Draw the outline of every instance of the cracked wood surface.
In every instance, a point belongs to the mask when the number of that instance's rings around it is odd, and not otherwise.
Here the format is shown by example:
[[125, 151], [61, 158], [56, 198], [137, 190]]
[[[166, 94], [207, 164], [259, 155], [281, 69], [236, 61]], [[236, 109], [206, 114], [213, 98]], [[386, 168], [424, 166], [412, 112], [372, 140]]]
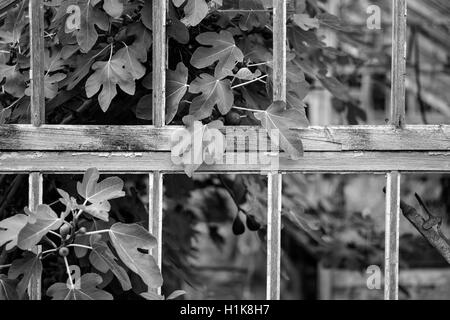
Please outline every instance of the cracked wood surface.
[[[171, 154], [167, 152], [39, 152], [0, 152], [0, 172], [7, 173], [41, 172], [46, 173], [61, 173], [84, 172], [86, 168], [97, 167], [100, 171], [115, 173], [119, 172], [128, 173], [146, 173], [154, 171], [160, 171], [166, 173], [184, 173], [183, 168], [172, 163]], [[307, 152], [302, 159], [295, 161], [284, 158], [279, 159], [279, 171], [283, 173], [297, 172], [312, 173], [383, 173], [392, 171], [407, 172], [450, 172], [450, 152]], [[268, 174], [274, 171], [272, 164], [248, 163], [244, 164], [219, 164], [201, 167], [198, 173], [255, 173]]]
[[[45, 125], [36, 128], [30, 125], [7, 125], [0, 127], [0, 151], [125, 151], [129, 152], [138, 151], [164, 151], [169, 152], [171, 148], [171, 136], [181, 127], [172, 127], [156, 128], [152, 126], [77, 126]], [[412, 125], [399, 130], [392, 126], [359, 126], [337, 127], [315, 127], [294, 129], [298, 134], [304, 145], [305, 152], [375, 151], [397, 151], [401, 152], [412, 151], [431, 151], [450, 152], [450, 125], [436, 125], [430, 126]], [[228, 138], [242, 137], [249, 127], [229, 127], [223, 130]], [[232, 149], [230, 140], [228, 150]], [[259, 150], [265, 151], [260, 145]]]

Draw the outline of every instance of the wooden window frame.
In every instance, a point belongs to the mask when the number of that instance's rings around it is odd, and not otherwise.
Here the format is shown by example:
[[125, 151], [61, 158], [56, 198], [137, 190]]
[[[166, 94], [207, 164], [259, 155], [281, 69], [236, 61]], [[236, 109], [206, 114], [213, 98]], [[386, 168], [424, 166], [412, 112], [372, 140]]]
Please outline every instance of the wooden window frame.
[[[304, 143], [305, 157], [297, 161], [281, 159], [279, 171], [273, 172], [271, 166], [253, 165], [214, 165], [200, 168], [200, 173], [216, 173], [267, 174], [268, 182], [267, 290], [266, 297], [270, 300], [280, 300], [280, 275], [282, 174], [293, 173], [382, 173], [387, 175], [385, 270], [385, 300], [398, 300], [400, 189], [401, 174], [407, 172], [450, 172], [450, 125], [405, 125], [406, 32], [407, 28], [406, 0], [392, 0], [393, 21], [392, 54], [391, 123], [381, 126], [344, 126], [297, 128], [298, 136]], [[91, 167], [96, 167], [103, 173], [149, 174], [149, 228], [158, 240], [158, 247], [152, 251], [160, 267], [162, 262], [163, 174], [183, 173], [183, 169], [170, 161], [170, 137], [178, 127], [165, 125], [165, 76], [167, 61], [166, 17], [167, 1], [153, 1], [153, 126], [83, 126], [45, 125], [44, 71], [43, 0], [29, 0], [31, 47], [31, 125], [0, 125], [0, 172], [7, 174], [29, 173], [29, 205], [32, 209], [42, 202], [42, 175], [46, 173], [59, 174], [80, 173]], [[275, 0], [274, 5], [274, 80], [274, 100], [286, 100], [286, 36], [287, 0]], [[39, 281], [29, 288], [31, 299], [40, 299], [41, 285]]]

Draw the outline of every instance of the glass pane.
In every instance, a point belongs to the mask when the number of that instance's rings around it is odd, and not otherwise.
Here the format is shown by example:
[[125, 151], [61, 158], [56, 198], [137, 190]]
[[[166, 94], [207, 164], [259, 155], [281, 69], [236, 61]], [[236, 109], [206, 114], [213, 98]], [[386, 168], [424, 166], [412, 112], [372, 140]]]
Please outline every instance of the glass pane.
[[383, 188], [385, 184], [384, 176], [362, 175], [307, 175], [289, 174], [284, 176], [283, 191], [283, 248], [282, 273], [288, 275], [283, 277], [282, 294], [283, 299], [332, 300], [362, 300], [383, 299], [384, 241], [384, 199]]
[[264, 234], [265, 232], [267, 204], [265, 186], [267, 179], [261, 176], [245, 175], [197, 175], [190, 179], [183, 175], [166, 175], [164, 181], [165, 187], [163, 237], [163, 274], [165, 281], [163, 291], [168, 294], [180, 288], [186, 291], [186, 299], [205, 300], [218, 300], [222, 299], [239, 300], [265, 299], [266, 281], [266, 255]]
[[206, 2], [196, 9], [197, 14], [192, 14], [192, 7], [187, 3], [177, 7], [175, 1], [169, 4], [169, 23], [167, 31], [169, 39], [169, 69], [167, 75], [167, 98], [166, 119], [168, 124], [180, 125], [189, 120], [185, 117], [190, 115], [192, 119], [206, 123], [218, 120], [228, 126], [243, 125], [258, 125], [259, 122], [251, 110], [266, 110], [272, 102], [272, 86], [271, 82], [273, 37], [272, 30], [272, 1], [254, 0], [250, 1], [224, 0], [220, 6], [218, 1]]
[[133, 125], [144, 124], [136, 115], [136, 106], [142, 98], [146, 97], [145, 107], [151, 111], [151, 103], [146, 96], [148, 92], [147, 87], [151, 86], [152, 62], [151, 48], [152, 38], [151, 30], [152, 18], [151, 7], [153, 1], [141, 1], [134, 0], [125, 2], [91, 1], [80, 1], [76, 4], [69, 1], [59, 1], [45, 2], [45, 62], [46, 102], [47, 124]]
[[0, 5], [0, 90], [0, 124], [13, 123], [30, 124], [30, 101], [27, 89], [29, 85], [30, 55], [29, 17], [28, 12], [28, 1], [3, 1]]
[[[306, 7], [302, 6], [295, 8], [293, 19], [293, 30], [290, 35], [290, 44], [298, 55], [294, 62], [305, 72], [308, 87], [302, 91], [307, 94], [305, 100], [309, 119], [312, 125], [328, 125], [385, 124], [389, 114], [391, 59], [391, 1], [385, 0], [374, 3], [356, 0], [327, 0], [316, 6], [309, 3]], [[301, 87], [297, 84], [297, 92], [301, 92]]]
[[[137, 252], [143, 255], [149, 253], [143, 248], [139, 249], [126, 246], [134, 243], [127, 238], [126, 234], [139, 234], [142, 240], [143, 234], [136, 231], [146, 229], [148, 225], [148, 179], [147, 175], [100, 175], [99, 183], [108, 178], [120, 178], [123, 182], [123, 196], [117, 195], [118, 199], [112, 199], [106, 202], [99, 203], [92, 197], [88, 203], [78, 190], [84, 190], [76, 185], [83, 180], [83, 175], [60, 175], [44, 175], [44, 196], [43, 203], [50, 206], [58, 216], [66, 215], [66, 221], [72, 224], [69, 228], [66, 223], [46, 236], [59, 247], [63, 238], [68, 235], [66, 239], [67, 257], [74, 284], [79, 280], [82, 285], [87, 273], [96, 274], [96, 278], [102, 280], [97, 287], [104, 292], [96, 292], [102, 297], [112, 296], [116, 300], [143, 300], [141, 293], [148, 291], [141, 276], [132, 271], [129, 261], [136, 267], [140, 263], [136, 257]], [[42, 295], [44, 300], [54, 299], [59, 300], [56, 296], [51, 297], [51, 291], [47, 291], [54, 283], [66, 283], [68, 279], [67, 269], [59, 248], [57, 254], [48, 253], [43, 256]], [[123, 244], [127, 249], [131, 260], [125, 260], [109, 236], [103, 235], [102, 230], [109, 230], [118, 223], [125, 224], [129, 229], [121, 229], [122, 236], [125, 236]], [[72, 198], [70, 206], [74, 210], [66, 211], [67, 206], [62, 198], [65, 193]], [[49, 241], [42, 241], [43, 251], [52, 250], [52, 246]], [[108, 184], [111, 189], [118, 183], [118, 191], [122, 184], [110, 179]], [[75, 207], [75, 202], [79, 205], [87, 205], [80, 215], [80, 208]], [[84, 235], [86, 232], [97, 232], [97, 235]], [[138, 250], [134, 254], [132, 250]], [[80, 230], [85, 227], [85, 231]]]
[[[435, 240], [441, 241], [448, 246], [449, 229], [448, 216], [450, 204], [450, 175], [430, 174], [409, 174], [403, 176], [402, 189], [402, 195], [403, 205], [405, 209], [401, 218], [400, 263], [400, 298], [407, 300], [450, 300], [450, 269], [448, 263], [440, 252], [431, 244], [437, 241], [429, 242], [424, 235], [433, 236]], [[431, 214], [433, 220], [429, 220], [430, 216], [427, 212]]]
[[447, 89], [450, 84], [450, 67], [449, 56], [450, 50], [449, 41], [450, 5], [445, 1], [408, 0], [408, 10], [409, 42], [407, 82], [407, 123], [414, 124], [450, 124], [450, 93]]

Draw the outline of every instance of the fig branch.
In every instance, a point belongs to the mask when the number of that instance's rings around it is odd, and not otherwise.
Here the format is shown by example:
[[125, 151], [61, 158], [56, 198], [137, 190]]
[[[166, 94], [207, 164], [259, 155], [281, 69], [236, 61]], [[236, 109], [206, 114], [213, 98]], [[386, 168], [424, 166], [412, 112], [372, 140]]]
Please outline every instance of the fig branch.
[[425, 217], [414, 208], [405, 202], [401, 200], [400, 204], [400, 208], [403, 214], [406, 218], [428, 242], [439, 252], [446, 261], [450, 264], [450, 241], [443, 233], [441, 229], [442, 219], [432, 214], [425, 205], [420, 196], [416, 194], [416, 198], [423, 209], [427, 213], [428, 217]]

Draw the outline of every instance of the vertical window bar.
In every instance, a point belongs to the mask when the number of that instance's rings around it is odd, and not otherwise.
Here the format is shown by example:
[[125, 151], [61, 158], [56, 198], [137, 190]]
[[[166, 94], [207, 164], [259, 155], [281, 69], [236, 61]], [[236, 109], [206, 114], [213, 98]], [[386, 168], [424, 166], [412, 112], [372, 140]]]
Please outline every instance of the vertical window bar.
[[[28, 205], [30, 210], [34, 212], [37, 210], [38, 205], [42, 204], [43, 198], [43, 179], [42, 174], [38, 173], [31, 173], [29, 176], [29, 203]], [[30, 283], [28, 290], [30, 300], [41, 300], [41, 283], [42, 279], [33, 279]], [[35, 248], [35, 253], [38, 254], [41, 252], [41, 247], [39, 246]]]
[[[165, 86], [166, 78], [167, 56], [166, 22], [167, 0], [153, 1], [153, 106], [153, 123], [155, 127], [161, 128], [165, 126], [165, 118], [166, 90]], [[163, 174], [160, 172], [154, 172], [149, 174], [149, 229], [157, 240], [157, 248], [153, 249], [152, 253], [160, 269], [162, 270], [162, 226], [163, 204]], [[156, 291], [161, 294], [161, 287]]]
[[166, 20], [167, 0], [162, 0], [158, 1], [153, 1], [153, 122], [155, 127], [163, 127], [165, 124], [165, 97], [166, 65], [167, 42], [166, 39]]
[[[397, 128], [401, 129], [406, 124], [405, 107], [406, 96], [405, 89], [406, 66], [407, 46], [406, 36], [407, 26], [407, 7], [406, 0], [392, 0], [392, 65], [391, 108], [390, 112], [391, 116], [391, 124]], [[390, 172], [387, 176], [386, 209], [385, 220], [386, 225], [385, 236], [385, 300], [398, 300], [399, 258], [399, 239], [400, 205], [401, 175], [399, 172]]]
[[30, 61], [31, 68], [30, 72], [31, 88], [31, 124], [37, 127], [41, 125], [45, 122], [45, 107], [44, 84], [44, 17], [43, 0], [29, 0], [30, 35], [31, 56]]
[[392, 73], [391, 80], [392, 84], [391, 89], [391, 124], [399, 128], [403, 127], [405, 124], [405, 88], [406, 66], [406, 59], [407, 43], [406, 39], [407, 21], [407, 7], [406, 0], [392, 0], [392, 5], [393, 15], [392, 19], [393, 23], [392, 30]]
[[150, 210], [149, 221], [149, 229], [153, 236], [158, 239], [158, 243], [156, 248], [152, 250], [152, 253], [155, 258], [158, 265], [161, 269], [162, 263], [162, 226], [163, 192], [163, 174], [159, 172], [149, 173], [149, 206]]
[[287, 38], [286, 22], [287, 18], [287, 9], [286, 0], [274, 0], [273, 25], [273, 58], [274, 62], [273, 79], [273, 97], [275, 101], [286, 101], [286, 74]]
[[[281, 201], [282, 197], [282, 175], [278, 173], [272, 173], [268, 175], [268, 215], [267, 219], [268, 223], [267, 236], [267, 289], [266, 294], [268, 300], [280, 300], [281, 250], [281, 211], [282, 205]], [[286, 101], [286, 60], [287, 38], [286, 31], [287, 9], [286, 0], [273, 0], [274, 9], [273, 16], [273, 59], [274, 63], [273, 78], [273, 97], [274, 101]]]
[[268, 204], [267, 247], [267, 292], [266, 290], [267, 300], [280, 300], [281, 249], [281, 215], [282, 201], [281, 203], [282, 195], [282, 174], [269, 174], [268, 179]]
[[400, 194], [401, 174], [398, 172], [393, 172], [387, 174], [386, 203], [386, 213], [385, 250], [385, 300], [398, 300], [399, 258], [399, 235], [400, 213]]
[[[39, 0], [29, 0], [30, 37], [30, 57], [31, 104], [31, 125], [38, 127], [45, 123], [45, 106], [44, 83], [44, 14], [43, 1]], [[43, 197], [43, 179], [41, 173], [31, 173], [29, 176], [29, 207], [31, 211], [35, 211], [38, 205], [42, 203]], [[30, 300], [41, 300], [41, 293], [42, 279], [33, 279], [30, 284], [28, 290]], [[38, 246], [34, 249], [36, 254], [40, 253], [42, 247]]]

